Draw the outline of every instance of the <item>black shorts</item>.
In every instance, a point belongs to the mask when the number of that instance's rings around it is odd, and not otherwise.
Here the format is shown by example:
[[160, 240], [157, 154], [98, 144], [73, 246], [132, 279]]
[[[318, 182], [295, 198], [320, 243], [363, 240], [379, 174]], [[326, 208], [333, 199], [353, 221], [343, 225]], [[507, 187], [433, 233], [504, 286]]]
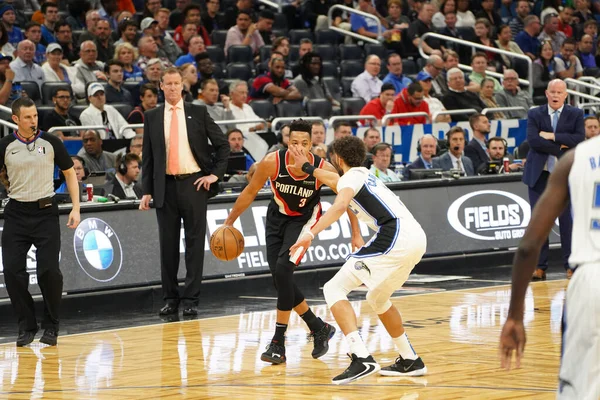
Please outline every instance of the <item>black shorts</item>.
[[276, 206], [270, 205], [267, 212], [265, 232], [267, 259], [271, 272], [274, 273], [278, 261], [284, 264], [286, 263], [295, 269], [295, 265], [290, 261], [289, 249], [297, 240], [305, 227], [308, 229], [316, 223], [320, 215], [320, 206], [317, 206], [319, 210], [313, 213], [296, 217], [287, 216], [279, 212]]

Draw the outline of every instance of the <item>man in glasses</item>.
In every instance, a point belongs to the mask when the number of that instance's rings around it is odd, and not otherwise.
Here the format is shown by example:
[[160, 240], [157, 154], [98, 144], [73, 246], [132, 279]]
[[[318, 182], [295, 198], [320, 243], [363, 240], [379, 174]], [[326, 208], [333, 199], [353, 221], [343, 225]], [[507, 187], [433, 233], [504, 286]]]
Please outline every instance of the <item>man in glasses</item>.
[[[79, 126], [82, 124], [76, 114], [71, 112], [71, 102], [72, 98], [71, 93], [67, 88], [56, 88], [52, 95], [52, 100], [54, 105], [54, 109], [43, 117], [41, 121], [40, 126], [43, 131], [46, 131], [55, 126]], [[52, 132], [63, 140], [80, 140], [80, 131], [55, 131], [57, 132]]]
[[531, 96], [528, 91], [519, 89], [519, 78], [517, 72], [511, 69], [507, 69], [504, 73], [502, 81], [503, 90], [495, 94], [496, 101], [500, 107], [509, 107], [520, 106], [525, 109], [521, 111], [510, 111], [505, 113], [506, 116], [511, 119], [522, 119], [527, 118], [527, 112], [534, 104]]

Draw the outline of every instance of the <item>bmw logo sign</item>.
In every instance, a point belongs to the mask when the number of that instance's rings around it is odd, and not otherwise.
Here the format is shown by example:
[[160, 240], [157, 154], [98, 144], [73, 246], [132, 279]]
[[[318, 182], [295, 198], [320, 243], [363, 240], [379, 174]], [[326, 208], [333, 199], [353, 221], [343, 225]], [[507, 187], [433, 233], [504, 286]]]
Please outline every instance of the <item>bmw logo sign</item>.
[[99, 282], [108, 282], [112, 280], [119, 274], [122, 264], [122, 250], [120, 242], [115, 232], [107, 223], [100, 219], [96, 218], [88, 218], [81, 222], [75, 232], [74, 241], [74, 248], [76, 257], [80, 266], [89, 277]]

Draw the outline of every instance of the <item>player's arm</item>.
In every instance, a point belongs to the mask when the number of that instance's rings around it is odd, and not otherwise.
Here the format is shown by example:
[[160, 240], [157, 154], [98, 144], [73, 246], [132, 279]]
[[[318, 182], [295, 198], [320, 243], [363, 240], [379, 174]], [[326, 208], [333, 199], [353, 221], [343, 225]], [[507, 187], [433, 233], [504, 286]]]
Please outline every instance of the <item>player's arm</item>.
[[526, 339], [523, 325], [524, 303], [525, 296], [528, 285], [537, 263], [541, 247], [546, 240], [551, 230], [555, 220], [563, 211], [567, 205], [569, 200], [568, 177], [573, 163], [574, 151], [569, 151], [558, 163], [548, 182], [546, 189], [534, 209], [532, 217], [526, 232], [518, 248], [514, 258], [511, 299], [507, 319], [500, 338], [500, 354], [502, 367], [509, 369], [511, 365], [512, 351], [516, 350], [516, 364], [519, 368]]
[[264, 187], [265, 182], [274, 175], [276, 168], [276, 164], [275, 153], [270, 153], [257, 164], [256, 170], [249, 183], [239, 196], [227, 218], [224, 223], [224, 225], [231, 226], [244, 211], [251, 205], [260, 189]]
[[[313, 171], [312, 175], [324, 184], [331, 188], [335, 192], [337, 193], [337, 184], [340, 177], [336, 170], [329, 162], [325, 162], [323, 168], [317, 168]], [[294, 158], [295, 163], [294, 166], [301, 169], [304, 164], [309, 162], [309, 161], [306, 155], [303, 151], [301, 147], [297, 146], [289, 146], [288, 150]]]

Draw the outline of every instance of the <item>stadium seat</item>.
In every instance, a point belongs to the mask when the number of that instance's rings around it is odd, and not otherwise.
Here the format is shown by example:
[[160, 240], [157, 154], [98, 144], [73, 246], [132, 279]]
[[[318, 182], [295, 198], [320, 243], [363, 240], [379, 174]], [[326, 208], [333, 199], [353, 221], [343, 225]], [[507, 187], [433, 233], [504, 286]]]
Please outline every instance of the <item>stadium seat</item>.
[[213, 30], [211, 34], [211, 39], [212, 45], [217, 46], [219, 46], [224, 49], [225, 47], [226, 38], [227, 34], [227, 30]]
[[41, 102], [41, 98], [40, 89], [37, 83], [33, 81], [23, 81], [19, 82], [21, 86], [23, 91], [25, 91], [30, 98], [37, 104]]
[[306, 104], [306, 112], [308, 116], [315, 116], [320, 117], [326, 119], [330, 118], [332, 114], [332, 106], [331, 102], [327, 99], [309, 99]]
[[264, 119], [268, 121], [272, 120], [275, 116], [276, 112], [275, 108], [273, 104], [270, 100], [252, 100], [249, 104], [253, 110], [259, 117]]
[[333, 46], [328, 44], [321, 44], [313, 46], [314, 51], [320, 55], [323, 61], [337, 61], [336, 47]]
[[214, 63], [220, 63], [225, 62], [225, 56], [223, 48], [224, 47], [213, 45], [206, 47], [206, 52], [208, 53], [209, 57], [213, 62]]
[[228, 48], [227, 57], [228, 63], [253, 63], [253, 52], [251, 47], [249, 46], [233, 45]]
[[265, 45], [259, 49], [260, 61], [262, 62], [268, 60], [269, 60], [270, 56], [271, 56], [272, 46], [268, 45]]
[[[124, 82], [122, 87], [130, 91], [132, 94], [137, 93], [138, 89], [141, 85], [141, 82]], [[136, 100], [138, 99], [133, 99]]]
[[328, 44], [336, 46], [339, 43], [340, 35], [336, 32], [332, 30], [321, 30], [319, 31], [315, 31], [315, 40], [316, 44]]
[[290, 101], [284, 100], [279, 103], [275, 106], [278, 117], [294, 117], [298, 118], [303, 116], [304, 114], [302, 106], [302, 102], [298, 101]]
[[253, 75], [251, 68], [248, 64], [240, 63], [232, 63], [227, 65], [226, 69], [227, 73], [227, 78], [232, 79], [239, 79], [244, 81], [248, 81]]
[[274, 29], [276, 28], [272, 29], [272, 36], [276, 38], [279, 37], [288, 37], [288, 30], [286, 29]]
[[416, 60], [416, 64], [419, 72], [421, 70], [425, 67], [427, 61], [423, 58], [419, 58]]
[[71, 94], [72, 97], [73, 95], [72, 89], [70, 84], [66, 82], [45, 82], [42, 86], [42, 104], [47, 105], [51, 105], [53, 104], [52, 100], [52, 96], [55, 90], [59, 88], [68, 90]]
[[341, 99], [341, 111], [342, 115], [359, 115], [361, 110], [365, 105], [364, 99], [355, 97], [345, 97]]
[[387, 57], [387, 53], [388, 53], [384, 46], [381, 44], [366, 43], [364, 46], [365, 54], [365, 56], [371, 55], [373, 54], [379, 56], [382, 61], [384, 64]]
[[38, 108], [37, 106], [38, 116], [38, 121], [39, 119], [38, 125], [43, 125], [44, 118], [54, 110], [54, 106], [39, 106]]
[[404, 74], [417, 74], [419, 70], [415, 62], [411, 59], [402, 59], [403, 73]]
[[339, 75], [339, 67], [336, 61], [323, 61], [322, 66], [323, 76], [326, 77], [333, 77], [337, 78]]
[[88, 106], [89, 105], [75, 105], [70, 109], [72, 113], [72, 115], [77, 117], [78, 118], [79, 118], [81, 114]]
[[213, 73], [213, 77], [216, 79], [222, 79], [226, 77], [226, 65], [223, 63], [215, 63], [214, 66]]
[[132, 105], [124, 103], [114, 103], [109, 105], [113, 106], [125, 119], [127, 119], [133, 108]]
[[364, 65], [362, 61], [354, 60], [343, 60], [340, 67], [341, 77], [356, 77], [364, 71]]
[[295, 45], [293, 44], [289, 46], [289, 48], [288, 63], [293, 64], [293, 63], [297, 63], [299, 60], [299, 45]]
[[334, 99], [341, 102], [342, 94], [339, 80], [335, 77], [324, 76], [322, 79], [324, 84], [326, 85]]
[[307, 29], [297, 29], [295, 30], [290, 30], [289, 33], [290, 44], [299, 44], [301, 40], [301, 39], [306, 38], [312, 40], [310, 41], [314, 41], [314, 39], [313, 35], [311, 31]]
[[345, 97], [352, 97], [352, 93], [351, 88], [352, 83], [355, 78], [353, 77], [342, 77], [341, 80], [342, 96]]
[[340, 60], [359, 60], [362, 62], [364, 59], [363, 53], [361, 48], [354, 44], [341, 44], [339, 47]]
[[286, 31], [288, 30], [288, 21], [286, 16], [282, 13], [275, 13], [275, 19], [272, 28], [273, 29], [281, 30]]

